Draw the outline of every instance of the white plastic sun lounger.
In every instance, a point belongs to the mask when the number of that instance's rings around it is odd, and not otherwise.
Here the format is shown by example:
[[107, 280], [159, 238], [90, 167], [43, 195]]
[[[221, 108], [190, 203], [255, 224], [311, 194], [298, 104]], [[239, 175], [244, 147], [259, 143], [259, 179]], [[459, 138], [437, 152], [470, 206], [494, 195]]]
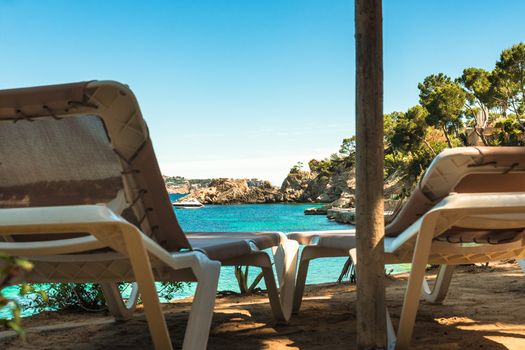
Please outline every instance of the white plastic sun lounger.
[[[183, 349], [206, 349], [221, 265], [248, 265], [262, 267], [273, 313], [277, 321], [286, 322], [291, 315], [298, 243], [277, 232], [219, 233], [184, 233], [177, 222], [164, 185], [145, 123], [134, 95], [127, 86], [114, 82], [90, 82], [0, 91], [0, 225], [0, 252], [25, 257], [34, 263], [34, 269], [22, 278], [28, 282], [51, 282], [100, 283], [110, 310], [116, 318], [125, 319], [131, 317], [139, 291], [142, 298], [149, 329], [156, 349], [171, 349], [172, 345], [155, 286], [154, 281], [197, 281], [197, 287], [183, 343]], [[122, 281], [136, 281], [138, 285], [127, 302], [123, 301], [116, 283]], [[275, 282], [271, 256], [263, 249], [273, 249], [279, 284]]]
[[[441, 302], [445, 298], [453, 272], [454, 266], [458, 264], [487, 262], [504, 259], [519, 259], [525, 257], [525, 147], [465, 147], [445, 150], [437, 156], [402, 209], [385, 228], [385, 263], [413, 263], [396, 336], [388, 317], [389, 348], [405, 349], [409, 346], [420, 297], [432, 302]], [[309, 261], [316, 258], [334, 256], [349, 256], [356, 262], [355, 230], [297, 232], [287, 235], [305, 246], [301, 255], [295, 293], [294, 312], [299, 312]], [[427, 264], [441, 264], [434, 286], [430, 288], [424, 275]]]

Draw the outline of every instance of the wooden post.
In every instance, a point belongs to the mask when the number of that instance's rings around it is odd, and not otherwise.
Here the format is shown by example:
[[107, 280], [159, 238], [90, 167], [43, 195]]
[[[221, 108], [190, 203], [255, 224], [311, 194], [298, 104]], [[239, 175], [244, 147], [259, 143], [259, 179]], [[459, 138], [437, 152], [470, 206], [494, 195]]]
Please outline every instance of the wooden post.
[[382, 54], [382, 0], [355, 0], [356, 77], [356, 218], [357, 242], [357, 349], [386, 349], [387, 343], [385, 294], [384, 279], [384, 231], [383, 174], [384, 156], [383, 125], [383, 77]]

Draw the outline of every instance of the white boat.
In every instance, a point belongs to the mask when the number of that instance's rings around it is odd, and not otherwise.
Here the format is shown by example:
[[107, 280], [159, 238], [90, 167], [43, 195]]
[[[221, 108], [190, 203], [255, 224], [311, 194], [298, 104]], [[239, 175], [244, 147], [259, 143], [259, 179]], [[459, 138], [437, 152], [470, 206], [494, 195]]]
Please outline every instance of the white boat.
[[172, 202], [172, 204], [174, 207], [181, 208], [200, 208], [204, 206], [204, 205], [197, 200], [193, 198], [191, 198], [191, 199], [179, 201]]

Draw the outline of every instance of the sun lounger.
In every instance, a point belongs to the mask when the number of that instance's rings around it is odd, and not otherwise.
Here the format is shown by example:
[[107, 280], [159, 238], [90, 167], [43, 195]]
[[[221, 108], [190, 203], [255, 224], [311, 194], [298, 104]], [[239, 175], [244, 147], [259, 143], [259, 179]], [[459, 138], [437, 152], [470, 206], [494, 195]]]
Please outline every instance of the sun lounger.
[[[454, 264], [480, 263], [504, 259], [517, 259], [525, 257], [525, 147], [466, 147], [445, 150], [436, 157], [414, 191], [399, 212], [385, 228], [385, 263], [413, 263], [407, 288], [396, 339], [392, 325], [388, 326], [390, 348], [406, 349], [409, 345], [420, 297], [432, 302], [441, 302], [445, 297], [453, 272]], [[305, 245], [300, 260], [294, 302], [294, 313], [299, 311], [310, 260], [322, 257], [337, 256], [350, 256], [356, 262], [356, 239], [354, 230], [299, 232], [291, 233], [287, 236]], [[423, 275], [427, 264], [441, 264], [434, 286], [430, 288]]]
[[[110, 310], [117, 318], [125, 319], [131, 316], [139, 292], [142, 299], [149, 328], [156, 349], [171, 349], [172, 345], [155, 286], [154, 281], [197, 281], [197, 287], [184, 339], [183, 349], [205, 349], [207, 343], [221, 265], [248, 265], [262, 267], [273, 313], [278, 321], [286, 321], [290, 318], [296, 267], [297, 242], [288, 240], [284, 234], [275, 232], [255, 233], [184, 233], [178, 224], [164, 185], [147, 128], [134, 95], [127, 86], [114, 82], [93, 81], [80, 83], [0, 91], [0, 209], [0, 252], [26, 257], [34, 263], [34, 269], [22, 278], [28, 282], [51, 282], [100, 283]], [[117, 286], [119, 281], [136, 281], [138, 285], [127, 302], [123, 301]], [[263, 249], [273, 249], [278, 282], [274, 278], [271, 256]]]

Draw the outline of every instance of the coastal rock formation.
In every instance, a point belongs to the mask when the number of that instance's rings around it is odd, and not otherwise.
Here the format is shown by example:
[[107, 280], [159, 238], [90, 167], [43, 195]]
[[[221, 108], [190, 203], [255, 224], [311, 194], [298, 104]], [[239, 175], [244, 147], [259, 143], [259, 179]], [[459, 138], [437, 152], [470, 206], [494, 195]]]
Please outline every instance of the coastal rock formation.
[[189, 182], [186, 184], [180, 185], [166, 184], [166, 188], [168, 193], [171, 194], [182, 194], [189, 193], [191, 189], [191, 185]]
[[283, 195], [277, 187], [272, 186], [270, 182], [254, 179], [242, 179], [221, 178], [217, 179], [213, 179], [206, 187], [192, 188], [190, 194], [180, 200], [195, 199], [204, 204], [232, 204], [247, 203], [251, 204], [260, 203], [270, 203], [283, 202]]
[[328, 209], [326, 206], [324, 206], [320, 207], [308, 208], [304, 210], [304, 214], [307, 215], [327, 215]]
[[179, 176], [164, 176], [163, 174], [163, 179], [165, 183], [167, 191], [171, 194], [185, 194], [189, 193], [194, 189], [205, 187], [213, 180], [209, 179], [187, 179], [183, 177]]
[[296, 172], [290, 172], [283, 182], [280, 190], [283, 195], [285, 201], [290, 202], [305, 202], [310, 201], [308, 197], [305, 193], [313, 179], [315, 178], [315, 175], [310, 172], [306, 171], [300, 171]]
[[[244, 203], [253, 204], [289, 202], [308, 203], [326, 203], [323, 207], [305, 211], [305, 214], [314, 215], [325, 215], [329, 209], [336, 208], [348, 209], [354, 207], [355, 201], [355, 167], [351, 162], [341, 161], [332, 161], [329, 171], [325, 169], [318, 171], [313, 170], [307, 171], [299, 169], [293, 169], [283, 182], [280, 188], [273, 186], [270, 182], [257, 179], [237, 179], [227, 178], [194, 180], [180, 177], [165, 177], [166, 185], [169, 193], [190, 193], [182, 199], [195, 199], [204, 204], [240, 204]], [[398, 175], [388, 180], [385, 185], [385, 197], [390, 198], [392, 194], [401, 193], [404, 188], [410, 188], [410, 184], [403, 180], [404, 176]]]
[[355, 176], [355, 170], [353, 166], [344, 164], [340, 164], [334, 168], [331, 174], [320, 174], [313, 171], [302, 171], [289, 174], [283, 182], [281, 188], [285, 201], [294, 202], [316, 202], [329, 203], [326, 207], [352, 207], [354, 202]]
[[170, 176], [163, 176], [163, 179], [165, 183], [168, 193], [173, 194], [178, 194], [189, 193], [191, 188], [191, 184], [190, 181], [182, 177], [176, 176], [178, 177]]

